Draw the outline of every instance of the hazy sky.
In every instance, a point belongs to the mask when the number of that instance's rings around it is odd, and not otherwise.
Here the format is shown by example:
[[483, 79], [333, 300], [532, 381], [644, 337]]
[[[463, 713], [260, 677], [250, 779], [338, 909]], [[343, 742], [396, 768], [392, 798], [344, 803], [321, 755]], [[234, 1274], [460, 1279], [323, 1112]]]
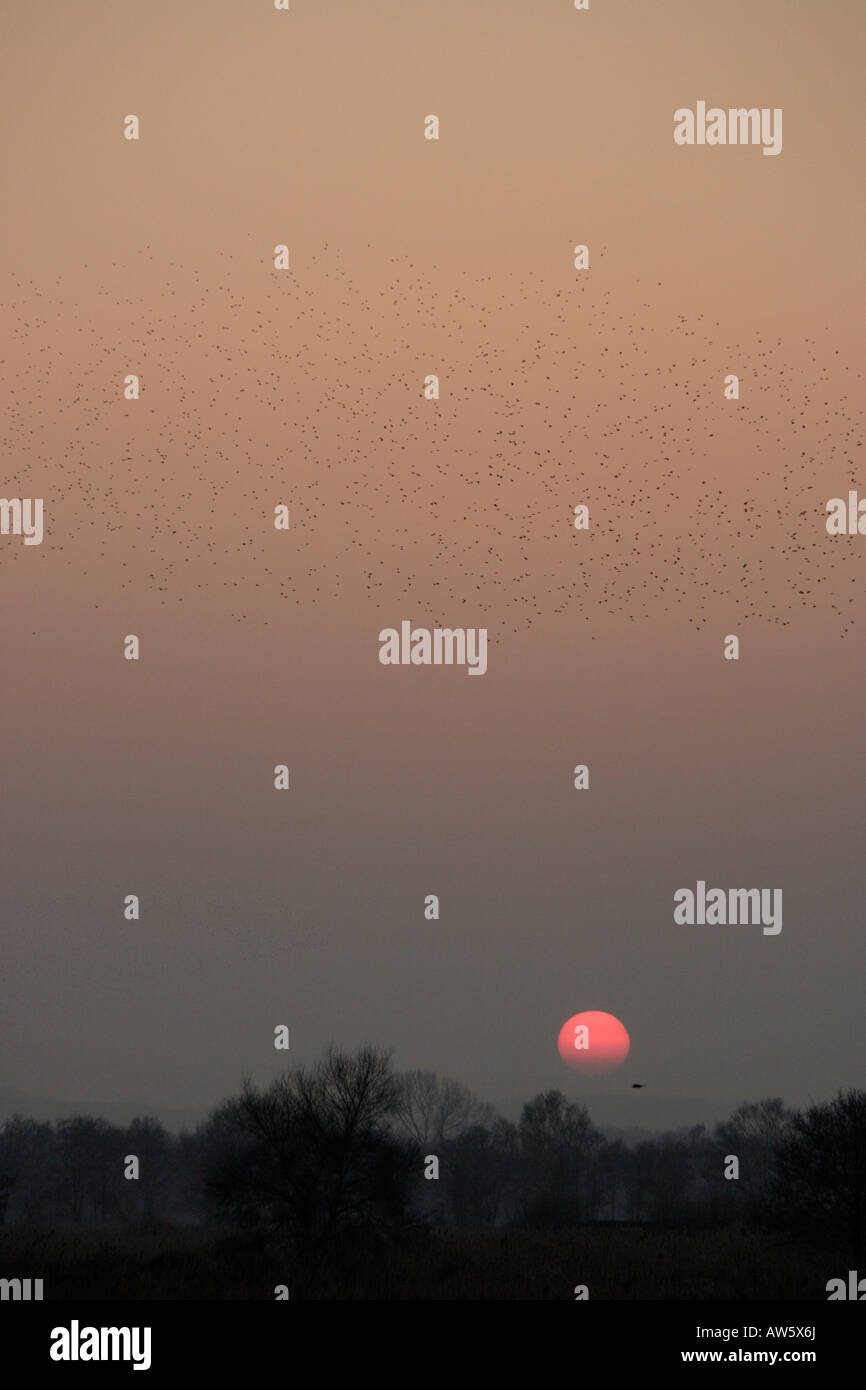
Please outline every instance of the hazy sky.
[[[44, 543], [2, 535], [2, 939], [0, 1084], [60, 1100], [202, 1109], [236, 1087], [244, 1070], [265, 1081], [286, 1059], [272, 1047], [274, 1025], [291, 1027], [291, 1060], [312, 1060], [328, 1042], [393, 1046], [397, 1066], [451, 1073], [497, 1101], [557, 1086], [619, 1123], [670, 1123], [697, 1107], [778, 1093], [794, 1104], [863, 1082], [863, 568], [866, 537], [826, 535], [826, 500], [866, 486], [863, 458], [863, 8], [858, 4], [593, 1], [585, 14], [563, 0], [342, 3], [198, 0], [40, 5], [8, 0], [3, 17], [3, 497], [44, 497]], [[488, 672], [380, 665], [378, 631], [402, 622], [489, 629]], [[700, 102], [784, 110], [783, 151], [675, 146], [673, 112]], [[783, 927], [674, 925], [673, 892], [701, 878], [710, 886], [783, 888]], [[562, 1066], [555, 1038], [569, 1015], [596, 1007], [615, 1013], [631, 1032], [632, 1052], [621, 1072], [589, 1084]], [[125, 894], [141, 896], [141, 921], [123, 920]], [[140, 375], [141, 400], [123, 399], [126, 374]], [[125, 635], [139, 635], [141, 660], [123, 660]], [[590, 766], [590, 790], [572, 788], [575, 764]], [[728, 633], [741, 637], [740, 661], [722, 659]], [[290, 506], [290, 531], [274, 531], [276, 504]], [[423, 400], [426, 374], [440, 376], [440, 400]], [[589, 245], [590, 270], [573, 269], [575, 244]], [[290, 766], [290, 791], [273, 790], [278, 763]], [[572, 527], [578, 503], [590, 506], [590, 531]], [[726, 374], [740, 376], [740, 400], [724, 400]], [[128, 113], [141, 120], [140, 141], [122, 138]], [[278, 243], [290, 246], [291, 269], [273, 269]], [[429, 893], [441, 897], [440, 921], [424, 921]], [[429, 113], [440, 116], [440, 140], [423, 139]]]

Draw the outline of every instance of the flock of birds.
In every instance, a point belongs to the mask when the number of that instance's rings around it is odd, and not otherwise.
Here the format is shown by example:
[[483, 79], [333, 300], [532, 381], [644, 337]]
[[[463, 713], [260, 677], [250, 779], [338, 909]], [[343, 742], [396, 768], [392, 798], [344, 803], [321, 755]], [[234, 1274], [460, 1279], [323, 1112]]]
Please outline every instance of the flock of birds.
[[[265, 258], [223, 254], [221, 268], [165, 266], [146, 248], [129, 264], [87, 269], [81, 278], [42, 284], [13, 275], [3, 312], [12, 334], [5, 358], [4, 493], [45, 498], [46, 541], [38, 550], [3, 541], [0, 565], [50, 564], [63, 584], [88, 584], [97, 608], [111, 595], [152, 596], [164, 606], [196, 599], [237, 622], [280, 626], [283, 605], [329, 614], [364, 600], [392, 624], [407, 616], [430, 625], [485, 625], [494, 632], [611, 616], [633, 622], [672, 612], [700, 629], [721, 606], [732, 624], [748, 618], [785, 626], [811, 611], [845, 637], [863, 601], [858, 545], [825, 533], [825, 502], [855, 484], [863, 436], [862, 372], [828, 341], [807, 338], [793, 345], [758, 334], [743, 342], [720, 343], [718, 323], [666, 312], [663, 299], [618, 304], [599, 273], [553, 285], [539, 276], [444, 277], [397, 257], [384, 283], [359, 285], [327, 247], [302, 268], [277, 273]], [[723, 378], [732, 371], [741, 379], [741, 399], [724, 400]], [[274, 507], [290, 507], [289, 535], [274, 531]], [[131, 372], [140, 378], [140, 400], [126, 400], [123, 385]], [[589, 506], [589, 530], [574, 529], [575, 505]], [[439, 376], [439, 400], [424, 399], [424, 381]]]
[[[718, 324], [666, 312], [663, 300], [617, 304], [599, 269], [554, 284], [534, 275], [443, 276], [396, 257], [383, 282], [358, 284], [328, 246], [304, 265], [279, 273], [267, 258], [223, 253], [220, 268], [165, 266], [146, 248], [125, 265], [86, 268], [79, 280], [39, 284], [13, 276], [3, 315], [14, 331], [6, 354], [5, 495], [45, 496], [46, 541], [39, 550], [3, 543], [0, 563], [66, 565], [95, 595], [151, 593], [164, 605], [201, 597], [239, 622], [280, 623], [280, 605], [332, 609], [364, 599], [386, 618], [517, 632], [539, 622], [610, 615], [634, 622], [677, 611], [698, 629], [718, 605], [731, 617], [786, 625], [812, 610], [845, 636], [863, 600], [856, 545], [825, 534], [825, 502], [855, 484], [863, 433], [862, 375], [831, 343], [808, 338], [793, 346], [758, 333], [747, 342], [720, 343]], [[740, 377], [741, 399], [725, 401], [722, 382], [729, 371]], [[290, 535], [274, 533], [274, 507], [290, 507]], [[127, 374], [141, 378], [140, 400], [123, 398]], [[589, 506], [589, 530], [574, 529], [576, 504]], [[439, 400], [424, 399], [425, 377], [439, 376]]]

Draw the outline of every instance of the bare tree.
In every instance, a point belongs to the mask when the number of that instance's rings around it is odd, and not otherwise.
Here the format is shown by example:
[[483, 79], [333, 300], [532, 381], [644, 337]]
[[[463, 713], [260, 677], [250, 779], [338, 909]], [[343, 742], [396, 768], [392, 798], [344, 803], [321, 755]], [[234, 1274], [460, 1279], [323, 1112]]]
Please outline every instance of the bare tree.
[[516, 1175], [517, 1153], [517, 1134], [515, 1126], [499, 1117], [491, 1126], [473, 1125], [445, 1144], [443, 1183], [448, 1213], [458, 1225], [479, 1228], [494, 1226], [502, 1216]]
[[522, 1178], [522, 1214], [525, 1220], [537, 1225], [555, 1225], [583, 1221], [592, 1215], [596, 1185], [595, 1164], [604, 1145], [603, 1136], [592, 1124], [586, 1107], [570, 1103], [559, 1090], [551, 1090], [524, 1104], [518, 1127], [520, 1143]]
[[852, 1089], [829, 1102], [812, 1106], [808, 1111], [796, 1113], [777, 1151], [776, 1175], [772, 1190], [772, 1208], [790, 1230], [810, 1237], [855, 1264], [866, 1259], [866, 1092]]
[[308, 1263], [321, 1256], [338, 1236], [352, 1230], [389, 1231], [403, 1215], [408, 1172], [406, 1152], [387, 1125], [396, 1105], [397, 1087], [388, 1056], [367, 1046], [351, 1056], [330, 1048], [318, 1065], [287, 1072], [261, 1092], [247, 1079], [240, 1096], [218, 1108], [201, 1134], [206, 1189], [216, 1210], [237, 1220], [259, 1224], [290, 1237]]
[[53, 1161], [55, 1140], [51, 1124], [14, 1115], [6, 1121], [0, 1134], [0, 1220], [8, 1212], [10, 1220], [23, 1219], [36, 1223], [47, 1218], [54, 1188]]
[[170, 1165], [174, 1144], [159, 1120], [152, 1117], [136, 1117], [128, 1126], [124, 1140], [125, 1151], [137, 1155], [140, 1165], [139, 1181], [124, 1184], [127, 1189], [127, 1206], [131, 1213], [139, 1215], [148, 1223], [153, 1223], [164, 1205], [171, 1174]]
[[122, 1131], [102, 1118], [77, 1115], [57, 1122], [55, 1126], [55, 1159], [57, 1167], [57, 1178], [66, 1214], [74, 1221], [82, 1221], [88, 1208], [93, 1220], [104, 1221], [116, 1212], [121, 1191], [124, 1148]]
[[753, 1103], [745, 1103], [732, 1113], [727, 1120], [717, 1125], [715, 1133], [716, 1142], [723, 1147], [725, 1156], [732, 1155], [739, 1159], [739, 1179], [731, 1188], [744, 1197], [749, 1206], [758, 1206], [766, 1199], [776, 1170], [776, 1155], [782, 1141], [790, 1131], [796, 1113], [786, 1108], [781, 1098], [769, 1098]]
[[474, 1126], [491, 1127], [497, 1118], [494, 1109], [475, 1095], [468, 1087], [450, 1077], [440, 1078], [433, 1072], [416, 1070], [397, 1075], [398, 1091], [394, 1114], [402, 1131], [424, 1149], [441, 1146]]

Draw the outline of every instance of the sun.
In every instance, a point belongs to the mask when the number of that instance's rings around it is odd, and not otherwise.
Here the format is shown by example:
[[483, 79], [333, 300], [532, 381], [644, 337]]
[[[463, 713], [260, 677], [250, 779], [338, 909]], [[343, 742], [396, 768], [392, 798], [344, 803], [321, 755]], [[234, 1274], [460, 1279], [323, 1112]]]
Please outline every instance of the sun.
[[558, 1037], [558, 1051], [564, 1062], [573, 1069], [583, 1074], [603, 1074], [617, 1069], [625, 1059], [630, 1049], [630, 1037], [624, 1025], [613, 1015], [599, 1011], [584, 1011], [573, 1016], [563, 1024]]

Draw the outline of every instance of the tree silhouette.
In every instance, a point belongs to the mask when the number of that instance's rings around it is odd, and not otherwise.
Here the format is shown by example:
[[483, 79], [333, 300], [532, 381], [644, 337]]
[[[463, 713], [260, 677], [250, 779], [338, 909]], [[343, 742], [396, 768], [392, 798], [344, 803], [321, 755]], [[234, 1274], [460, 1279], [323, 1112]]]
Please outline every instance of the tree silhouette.
[[716, 1126], [715, 1137], [725, 1156], [731, 1154], [739, 1158], [739, 1176], [737, 1184], [733, 1185], [733, 1195], [739, 1194], [750, 1210], [759, 1210], [768, 1197], [776, 1169], [776, 1153], [794, 1119], [794, 1112], [786, 1108], [781, 1098], [769, 1098], [753, 1103], [744, 1103], [723, 1122]]
[[552, 1090], [538, 1095], [523, 1106], [518, 1128], [520, 1147], [522, 1199], [521, 1215], [527, 1222], [541, 1226], [580, 1223], [592, 1213], [596, 1199], [596, 1159], [604, 1144], [603, 1136], [593, 1126], [586, 1108], [569, 1102], [559, 1090]]
[[491, 1126], [496, 1118], [493, 1108], [481, 1100], [466, 1086], [450, 1077], [439, 1078], [435, 1072], [417, 1070], [397, 1075], [398, 1090], [394, 1114], [400, 1128], [424, 1149], [431, 1145], [441, 1145], [474, 1126]]
[[170, 1178], [170, 1160], [173, 1143], [160, 1121], [152, 1117], [136, 1117], [127, 1128], [124, 1140], [125, 1151], [136, 1155], [140, 1162], [140, 1175], [137, 1181], [128, 1183], [127, 1205], [130, 1211], [151, 1224], [156, 1221], [158, 1210], [164, 1199]]
[[450, 1218], [456, 1225], [476, 1228], [492, 1227], [502, 1215], [516, 1173], [517, 1133], [515, 1126], [499, 1117], [489, 1126], [477, 1124], [465, 1129], [444, 1145], [445, 1164], [442, 1184]]
[[87, 1212], [94, 1221], [102, 1222], [115, 1212], [119, 1202], [120, 1182], [123, 1152], [123, 1132], [105, 1119], [76, 1115], [57, 1122], [55, 1126], [55, 1151], [56, 1176], [64, 1212], [74, 1221], [81, 1221]]
[[818, 1104], [793, 1116], [789, 1130], [776, 1151], [776, 1171], [772, 1189], [773, 1209], [789, 1229], [794, 1229], [833, 1249], [855, 1266], [866, 1257], [866, 1092], [851, 1089], [828, 1103]]
[[54, 1186], [53, 1157], [54, 1136], [51, 1124], [25, 1118], [16, 1114], [7, 1120], [0, 1135], [0, 1214], [36, 1222], [44, 1212]]
[[381, 1235], [393, 1231], [404, 1215], [409, 1174], [406, 1148], [391, 1134], [388, 1124], [398, 1097], [388, 1055], [367, 1047], [351, 1056], [330, 1048], [318, 1065], [285, 1073], [261, 1092], [247, 1079], [240, 1096], [219, 1107], [202, 1133], [206, 1190], [218, 1213], [242, 1223], [261, 1226], [289, 1238], [305, 1263], [312, 1265], [349, 1232]]

